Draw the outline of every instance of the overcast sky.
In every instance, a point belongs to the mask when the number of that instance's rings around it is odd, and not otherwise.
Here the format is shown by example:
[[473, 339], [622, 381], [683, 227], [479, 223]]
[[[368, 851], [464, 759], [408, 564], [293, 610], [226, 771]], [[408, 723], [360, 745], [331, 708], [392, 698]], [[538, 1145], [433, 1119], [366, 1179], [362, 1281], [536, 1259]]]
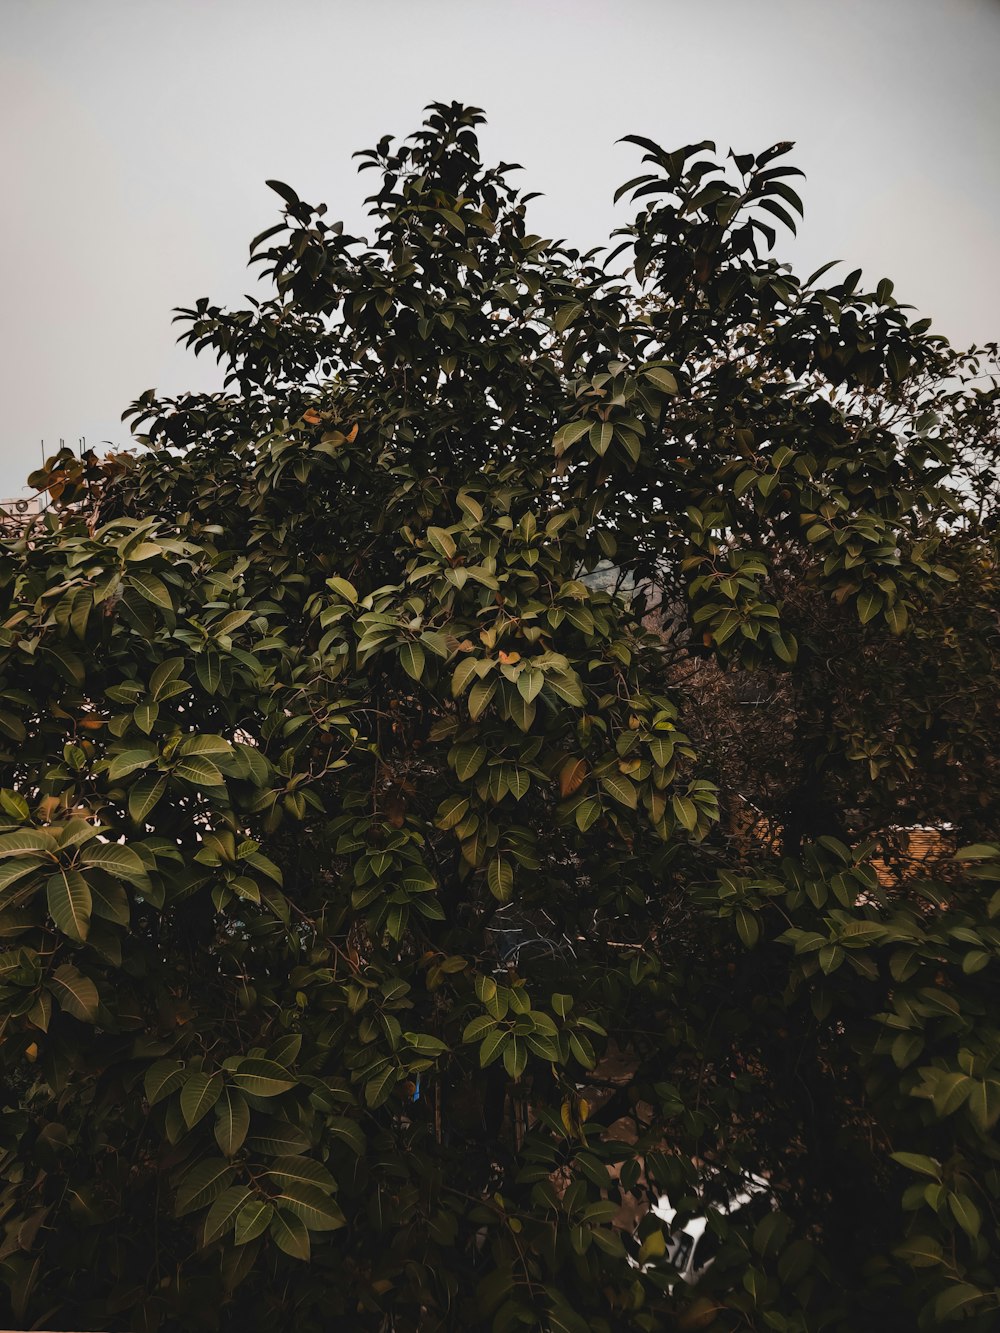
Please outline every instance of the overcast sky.
[[957, 344], [1000, 337], [1000, 0], [423, 0], [0, 0], [0, 265], [0, 496], [16, 494], [39, 457], [39, 440], [128, 443], [119, 414], [143, 389], [215, 388], [216, 368], [175, 347], [170, 310], [204, 295], [232, 304], [251, 286], [245, 266], [249, 238], [276, 220], [279, 201], [262, 183], [276, 176], [361, 230], [366, 177], [356, 177], [351, 151], [417, 127], [427, 101], [459, 99], [486, 108], [485, 153], [524, 164], [523, 186], [546, 194], [534, 207], [532, 229], [586, 248], [603, 242], [614, 221], [613, 188], [638, 170], [636, 150], [614, 140], [638, 132], [671, 147], [706, 137], [745, 152], [793, 138], [807, 214], [797, 243], [781, 242], [782, 254], [805, 273], [834, 257], [895, 280], [899, 299], [912, 302]]

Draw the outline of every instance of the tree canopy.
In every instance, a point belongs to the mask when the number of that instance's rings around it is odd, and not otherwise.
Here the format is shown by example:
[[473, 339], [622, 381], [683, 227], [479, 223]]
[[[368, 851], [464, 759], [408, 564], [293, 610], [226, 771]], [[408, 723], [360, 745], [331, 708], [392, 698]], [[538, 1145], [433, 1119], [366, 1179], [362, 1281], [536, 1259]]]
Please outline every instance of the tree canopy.
[[[273, 294], [232, 312], [203, 299], [179, 313], [185, 343], [226, 366], [222, 393], [140, 397], [127, 413], [143, 449], [107, 457], [59, 455], [32, 479], [53, 498], [46, 516], [0, 547], [0, 910], [3, 1073], [0, 1278], [19, 1326], [117, 1330], [653, 1330], [993, 1328], [998, 1299], [1000, 1043], [995, 1014], [999, 901], [996, 347], [959, 357], [881, 283], [821, 271], [802, 281], [772, 251], [802, 210], [786, 145], [723, 157], [707, 141], [671, 152], [633, 135], [642, 170], [618, 192], [630, 214], [607, 248], [584, 253], [531, 233], [511, 165], [481, 163], [478, 108], [434, 103], [417, 134], [358, 154], [374, 181], [371, 240], [352, 237], [281, 181], [282, 218], [250, 244]], [[665, 1193], [682, 1218], [705, 1215], [715, 1261], [693, 1287], [666, 1260], [670, 1229], [647, 1205]], [[904, 829], [931, 824], [945, 851], [929, 876], [903, 871]], [[752, 1175], [767, 1183], [740, 1209], [729, 1206]]]

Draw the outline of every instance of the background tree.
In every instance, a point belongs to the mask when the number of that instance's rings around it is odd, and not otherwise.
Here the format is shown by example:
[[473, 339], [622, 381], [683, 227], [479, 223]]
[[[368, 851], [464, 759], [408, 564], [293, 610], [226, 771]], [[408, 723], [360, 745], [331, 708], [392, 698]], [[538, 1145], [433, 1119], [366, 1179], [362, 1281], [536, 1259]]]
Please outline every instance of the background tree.
[[[968, 848], [945, 888], [879, 883], [861, 835], [920, 816], [984, 838], [994, 817], [995, 510], [981, 459], [995, 433], [996, 392], [879, 286], [799, 280], [769, 252], [800, 207], [784, 145], [719, 161], [707, 142], [670, 153], [637, 138], [647, 170], [624, 187], [638, 210], [607, 256], [533, 236], [508, 168], [481, 165], [475, 108], [434, 104], [418, 134], [360, 155], [376, 176], [372, 243], [350, 237], [282, 183], [283, 219], [252, 243], [275, 295], [234, 313], [201, 301], [182, 314], [188, 343], [226, 363], [224, 393], [139, 399], [130, 414], [146, 450], [110, 460], [55, 458], [36, 478], [57, 500], [46, 519], [2, 549], [1, 728], [5, 743], [0, 871], [5, 1094], [2, 1270], [14, 1322], [69, 1328], [605, 1329], [934, 1327], [955, 1316], [986, 1330], [995, 1318], [997, 1035], [989, 1004], [1000, 936], [990, 920], [996, 848]], [[687, 1214], [708, 1211], [718, 1258], [694, 1293], [663, 1263], [663, 1226], [647, 1214], [636, 1266], [625, 1254], [631, 1217], [664, 1190]], [[733, 836], [743, 797], [775, 816], [783, 849]], [[773, 1192], [733, 1215], [719, 1208], [751, 1171], [768, 1175]], [[752, 683], [761, 702], [755, 736], [729, 700]]]

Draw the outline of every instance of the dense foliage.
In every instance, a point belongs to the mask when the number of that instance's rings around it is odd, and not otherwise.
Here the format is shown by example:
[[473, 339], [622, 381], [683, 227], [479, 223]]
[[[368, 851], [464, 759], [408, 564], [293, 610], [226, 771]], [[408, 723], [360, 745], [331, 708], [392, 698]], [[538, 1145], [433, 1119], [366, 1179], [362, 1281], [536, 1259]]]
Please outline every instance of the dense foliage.
[[[634, 205], [610, 252], [581, 253], [531, 234], [508, 168], [481, 165], [475, 109], [435, 104], [419, 134], [360, 155], [375, 177], [373, 242], [354, 239], [278, 181], [283, 219], [252, 243], [274, 295], [234, 313], [202, 301], [182, 313], [187, 343], [226, 364], [225, 393], [139, 399], [130, 413], [146, 449], [105, 459], [57, 457], [35, 479], [54, 499], [46, 518], [0, 548], [1, 935], [4, 1083], [0, 1270], [13, 1324], [62, 1329], [655, 1330], [678, 1328], [818, 1330], [996, 1327], [1000, 1045], [993, 1002], [1000, 950], [997, 755], [996, 391], [988, 357], [959, 359], [879, 283], [797, 277], [769, 253], [800, 209], [785, 145], [721, 160], [707, 142], [670, 153], [638, 137], [644, 171], [620, 190]], [[663, 1259], [668, 1237], [647, 1203], [665, 1192], [683, 1216], [707, 1213], [716, 1261], [692, 1288]], [[908, 879], [894, 860], [902, 825], [939, 827], [947, 845], [936, 881]], [[751, 1172], [770, 1183], [735, 1212], [727, 1204]], [[770, 820], [766, 839], [750, 833], [748, 809]]]

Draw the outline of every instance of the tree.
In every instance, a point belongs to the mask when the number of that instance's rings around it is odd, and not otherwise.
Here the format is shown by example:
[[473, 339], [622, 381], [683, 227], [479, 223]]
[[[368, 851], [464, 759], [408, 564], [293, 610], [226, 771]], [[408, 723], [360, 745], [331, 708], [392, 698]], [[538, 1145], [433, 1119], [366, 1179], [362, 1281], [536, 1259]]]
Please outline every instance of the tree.
[[[162, 401], [149, 390], [129, 411], [145, 450], [108, 459], [56, 457], [35, 479], [57, 498], [46, 519], [2, 547], [0, 927], [5, 1076], [2, 1273], [15, 1321], [50, 1327], [388, 1329], [930, 1328], [959, 1315], [983, 1330], [994, 1320], [998, 1271], [988, 1240], [1000, 1190], [991, 1132], [1000, 1111], [999, 1045], [991, 1013], [1000, 850], [987, 842], [966, 849], [944, 888], [878, 883], [868, 845], [846, 845], [901, 810], [901, 780], [972, 789], [995, 758], [972, 724], [927, 756], [906, 737], [942, 717], [949, 664], [984, 673], [996, 659], [994, 508], [976, 488], [997, 394], [955, 379], [955, 356], [879, 284], [801, 282], [769, 252], [800, 206], [785, 145], [719, 160], [708, 142], [669, 153], [637, 137], [646, 170], [623, 188], [637, 210], [610, 253], [582, 253], [531, 234], [508, 167], [480, 163], [477, 109], [434, 104], [418, 134], [359, 155], [376, 176], [373, 242], [358, 241], [279, 181], [283, 219], [251, 244], [275, 295], [234, 313], [201, 300], [181, 314], [188, 344], [225, 362], [226, 391]], [[778, 736], [754, 773], [785, 781], [786, 856], [729, 835], [717, 816], [741, 794], [733, 758], [707, 724], [726, 681], [766, 681]], [[695, 1290], [679, 1289], [656, 1215], [641, 1220], [636, 1258], [627, 1221], [663, 1191], [688, 1215], [707, 1211], [717, 1259]], [[876, 752], [890, 664], [899, 745]], [[737, 1213], [721, 1207], [752, 1171], [771, 1185]], [[929, 657], [939, 664], [929, 693], [917, 677]]]

